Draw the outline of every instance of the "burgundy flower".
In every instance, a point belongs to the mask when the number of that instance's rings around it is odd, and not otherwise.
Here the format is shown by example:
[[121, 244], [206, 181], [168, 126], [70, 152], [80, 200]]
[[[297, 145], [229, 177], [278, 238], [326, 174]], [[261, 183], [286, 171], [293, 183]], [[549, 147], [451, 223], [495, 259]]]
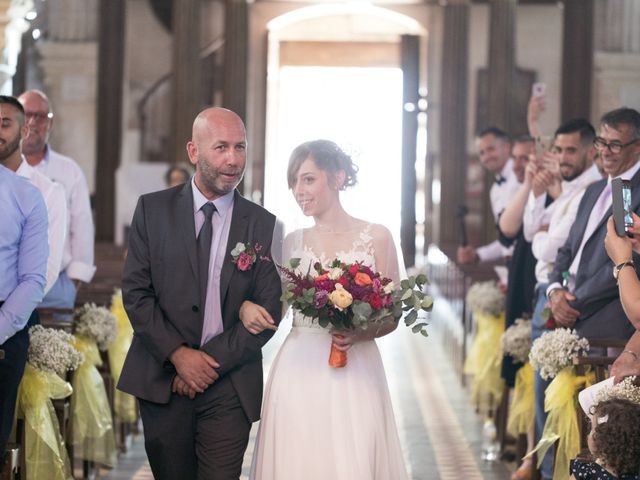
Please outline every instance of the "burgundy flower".
[[382, 300], [380, 296], [376, 294], [372, 294], [374, 295], [371, 295], [369, 303], [374, 310], [379, 310], [381, 309], [383, 304]]

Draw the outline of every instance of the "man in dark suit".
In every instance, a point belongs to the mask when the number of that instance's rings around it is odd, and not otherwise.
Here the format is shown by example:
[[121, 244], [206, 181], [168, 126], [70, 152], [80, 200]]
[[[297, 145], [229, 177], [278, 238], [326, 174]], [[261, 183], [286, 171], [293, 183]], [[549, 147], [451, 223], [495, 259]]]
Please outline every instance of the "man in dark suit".
[[[262, 377], [261, 348], [272, 335], [275, 325], [256, 335], [250, 334], [239, 320], [240, 307], [246, 299], [263, 306], [269, 316], [277, 321], [281, 318], [280, 281], [274, 264], [269, 258], [276, 218], [265, 210], [243, 198], [235, 190], [243, 175], [246, 161], [246, 132], [241, 119], [233, 112], [220, 108], [210, 108], [200, 113], [194, 121], [192, 139], [187, 146], [188, 156], [197, 169], [189, 183], [140, 197], [133, 219], [123, 279], [123, 300], [135, 333], [117, 388], [138, 397], [145, 436], [145, 447], [155, 479], [235, 479], [239, 477], [252, 422], [259, 418], [263, 384]], [[247, 262], [233, 262], [239, 245], [260, 250]]]
[[[606, 223], [612, 212], [611, 189], [611, 179], [620, 177], [631, 181], [633, 210], [640, 213], [640, 113], [631, 108], [620, 108], [606, 114], [601, 118], [599, 135], [593, 143], [599, 152], [607, 178], [592, 184], [587, 188], [580, 204], [576, 218], [565, 244], [558, 252], [554, 269], [549, 278], [550, 282], [547, 292], [554, 319], [560, 327], [575, 328], [581, 336], [590, 337], [627, 339], [636, 331], [625, 315], [620, 302], [615, 276], [623, 266], [619, 266], [612, 276], [612, 264], [604, 248], [604, 241], [607, 231]], [[640, 269], [640, 258], [634, 253], [635, 268]], [[568, 285], [562, 285], [564, 271], [568, 273]]]

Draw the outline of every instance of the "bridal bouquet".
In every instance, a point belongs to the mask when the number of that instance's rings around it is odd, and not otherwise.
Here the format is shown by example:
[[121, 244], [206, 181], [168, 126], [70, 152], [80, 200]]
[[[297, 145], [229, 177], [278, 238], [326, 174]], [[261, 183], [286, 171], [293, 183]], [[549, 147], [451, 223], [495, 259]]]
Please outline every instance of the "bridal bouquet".
[[60, 377], [70, 370], [76, 370], [84, 360], [84, 356], [72, 346], [73, 337], [64, 331], [47, 328], [37, 325], [29, 330], [30, 345], [28, 351], [28, 359], [19, 389], [17, 401], [17, 410], [25, 420], [25, 460], [29, 478], [44, 478], [56, 480], [64, 480], [72, 478], [71, 465], [58, 423], [52, 400], [67, 398], [74, 392], [70, 384]]
[[[422, 274], [402, 280], [399, 289], [394, 285], [393, 281], [372, 270], [369, 266], [359, 262], [347, 264], [337, 259], [333, 260], [326, 269], [317, 261], [306, 274], [296, 271], [300, 263], [300, 259], [292, 258], [287, 266], [281, 267], [285, 280], [282, 299], [304, 315], [317, 320], [320, 326], [325, 327], [331, 326], [338, 330], [366, 329], [374, 325], [390, 321], [397, 321], [404, 315], [405, 324], [412, 327], [412, 331], [427, 336], [426, 323], [418, 320], [419, 311], [431, 311], [434, 299], [422, 292], [422, 288], [427, 282], [426, 276]], [[346, 353], [336, 349], [332, 346], [329, 365], [340, 368], [346, 365]]]
[[563, 328], [560, 328], [543, 333], [538, 339], [534, 341], [529, 354], [529, 359], [534, 369], [539, 370], [541, 378], [548, 380], [553, 379], [562, 369], [571, 365], [574, 359], [585, 354], [589, 349], [589, 344], [587, 339], [579, 337], [574, 330]]
[[75, 324], [75, 335], [94, 340], [98, 346], [100, 350], [106, 350], [115, 339], [117, 331], [116, 326], [116, 317], [111, 311], [104, 307], [99, 307], [92, 303], [87, 303], [76, 311]]
[[532, 325], [531, 320], [529, 320], [518, 318], [513, 325], [506, 329], [501, 338], [501, 343], [505, 354], [509, 355], [519, 362], [526, 363], [528, 359], [532, 341], [531, 343]]
[[497, 318], [505, 310], [505, 295], [500, 291], [495, 282], [491, 281], [474, 283], [469, 290], [466, 297], [466, 301], [472, 311], [487, 314]]

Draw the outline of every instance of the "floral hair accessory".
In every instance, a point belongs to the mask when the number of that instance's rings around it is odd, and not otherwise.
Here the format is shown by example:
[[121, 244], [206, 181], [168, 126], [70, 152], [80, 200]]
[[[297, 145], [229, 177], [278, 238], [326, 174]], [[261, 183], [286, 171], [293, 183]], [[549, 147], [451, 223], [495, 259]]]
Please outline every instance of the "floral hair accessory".
[[238, 242], [235, 246], [231, 253], [233, 263], [235, 264], [240, 271], [246, 271], [250, 270], [257, 260], [266, 261], [272, 261], [268, 256], [260, 255], [260, 253], [263, 249], [263, 246], [258, 243], [253, 244]]

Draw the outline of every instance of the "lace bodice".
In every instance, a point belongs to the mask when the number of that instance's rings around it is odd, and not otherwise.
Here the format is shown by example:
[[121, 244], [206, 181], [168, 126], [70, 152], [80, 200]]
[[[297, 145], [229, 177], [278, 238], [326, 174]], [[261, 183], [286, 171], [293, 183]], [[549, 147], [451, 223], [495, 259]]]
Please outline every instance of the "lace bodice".
[[[369, 266], [375, 270], [375, 260], [371, 232], [371, 224], [368, 224], [356, 237], [353, 241], [349, 250], [345, 251], [338, 251], [335, 256], [329, 256], [324, 252], [315, 252], [307, 245], [296, 248], [292, 251], [292, 257], [301, 259], [298, 270], [302, 272], [308, 271], [309, 267], [314, 263], [319, 261], [324, 267], [336, 258], [347, 264], [357, 262], [361, 262]], [[304, 316], [300, 312], [293, 310], [293, 326], [321, 328], [312, 318]]]

